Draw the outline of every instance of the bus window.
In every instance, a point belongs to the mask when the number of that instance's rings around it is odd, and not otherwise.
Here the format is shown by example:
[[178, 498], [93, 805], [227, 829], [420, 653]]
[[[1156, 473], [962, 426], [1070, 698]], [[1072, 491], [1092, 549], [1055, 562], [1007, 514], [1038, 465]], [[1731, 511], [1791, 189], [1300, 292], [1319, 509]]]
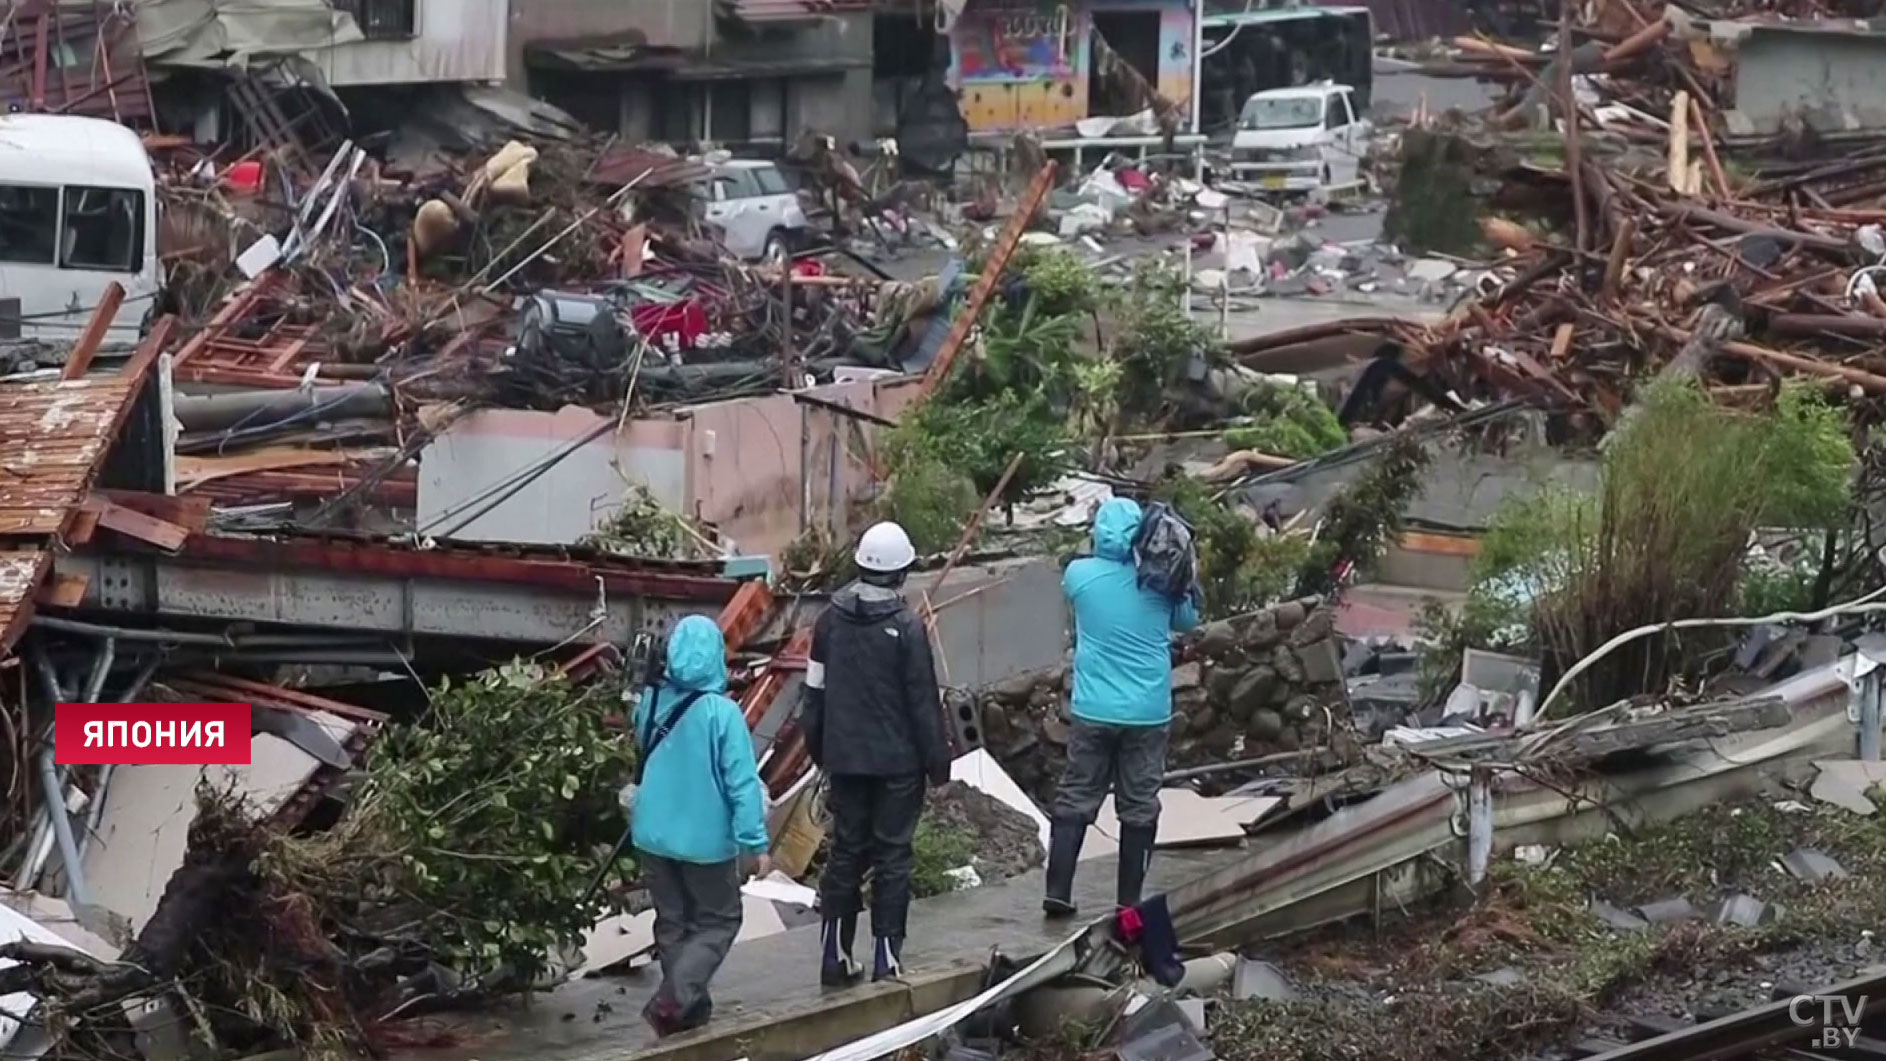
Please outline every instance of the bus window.
[[49, 187], [0, 184], [0, 262], [47, 265], [55, 263], [59, 193], [57, 188]]
[[62, 268], [134, 273], [138, 271], [142, 249], [143, 194], [131, 189], [67, 186], [64, 197], [63, 245], [59, 263]]

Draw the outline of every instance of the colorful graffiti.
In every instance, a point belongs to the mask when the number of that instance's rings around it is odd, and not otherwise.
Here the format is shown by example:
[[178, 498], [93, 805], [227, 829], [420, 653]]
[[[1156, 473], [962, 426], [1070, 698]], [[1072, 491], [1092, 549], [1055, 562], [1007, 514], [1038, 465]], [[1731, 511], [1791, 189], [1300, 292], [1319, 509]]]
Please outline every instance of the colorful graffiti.
[[1159, 14], [1158, 68], [1155, 83], [1160, 93], [1173, 101], [1190, 101], [1195, 14], [1192, 0], [1072, 0], [1052, 5], [1025, 0], [991, 3], [973, 1], [951, 30], [952, 52], [951, 82], [959, 91], [965, 118], [974, 132], [1006, 132], [1025, 128], [1048, 129], [1066, 127], [1087, 116], [1091, 54], [1088, 44], [1095, 13], [1134, 12]]
[[956, 43], [958, 72], [963, 82], [1028, 80], [1069, 76], [1079, 67], [1083, 41], [1075, 31], [1081, 20], [1064, 4], [1048, 10], [970, 11], [958, 22], [953, 36]]

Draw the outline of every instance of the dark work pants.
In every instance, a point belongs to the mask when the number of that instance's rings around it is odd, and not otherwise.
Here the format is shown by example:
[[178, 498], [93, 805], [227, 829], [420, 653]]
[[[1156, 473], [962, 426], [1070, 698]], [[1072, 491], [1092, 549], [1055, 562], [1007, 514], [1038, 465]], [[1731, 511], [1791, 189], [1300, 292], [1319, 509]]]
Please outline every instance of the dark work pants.
[[1116, 815], [1122, 827], [1155, 827], [1160, 812], [1159, 793], [1166, 763], [1168, 732], [1167, 726], [1127, 726], [1093, 723], [1075, 718], [1068, 745], [1065, 769], [1051, 812], [1055, 820], [1079, 822], [1083, 826], [1092, 825], [1109, 790], [1114, 795]]
[[638, 852], [636, 857], [656, 912], [654, 932], [663, 979], [660, 991], [673, 1000], [680, 1015], [691, 1017], [709, 1002], [708, 984], [732, 947], [742, 923], [743, 911], [737, 862], [702, 864], [677, 861]]
[[832, 842], [820, 883], [820, 909], [827, 918], [854, 916], [859, 912], [862, 881], [867, 868], [872, 871], [871, 923], [874, 936], [902, 938], [906, 935], [914, 836], [925, 798], [925, 777], [915, 773], [888, 777], [837, 774], [830, 776], [826, 803], [832, 822]]

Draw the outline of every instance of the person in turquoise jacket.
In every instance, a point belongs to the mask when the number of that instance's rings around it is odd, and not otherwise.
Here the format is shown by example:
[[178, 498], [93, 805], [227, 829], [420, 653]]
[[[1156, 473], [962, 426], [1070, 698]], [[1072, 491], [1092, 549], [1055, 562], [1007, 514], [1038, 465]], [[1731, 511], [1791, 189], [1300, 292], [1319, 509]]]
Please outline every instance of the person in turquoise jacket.
[[632, 833], [640, 869], [656, 910], [654, 933], [664, 980], [643, 1013], [661, 1036], [705, 1025], [713, 1009], [707, 986], [733, 944], [742, 924], [741, 886], [749, 876], [769, 873], [766, 801], [752, 744], [740, 707], [728, 697], [724, 639], [714, 620], [699, 615], [682, 618], [669, 637], [661, 685], [643, 696], [633, 720], [643, 765], [633, 810]]
[[1199, 621], [1196, 591], [1177, 600], [1140, 585], [1133, 548], [1142, 524], [1142, 508], [1131, 499], [1115, 498], [1102, 505], [1095, 516], [1092, 555], [1072, 561], [1064, 572], [1063, 591], [1072, 612], [1075, 644], [1071, 709], [1073, 722], [1064, 774], [1053, 805], [1044, 910], [1051, 918], [1073, 916], [1072, 885], [1082, 840], [1111, 789], [1121, 832], [1116, 898], [1121, 907], [1138, 904], [1156, 835], [1172, 705], [1171, 634], [1195, 628]]

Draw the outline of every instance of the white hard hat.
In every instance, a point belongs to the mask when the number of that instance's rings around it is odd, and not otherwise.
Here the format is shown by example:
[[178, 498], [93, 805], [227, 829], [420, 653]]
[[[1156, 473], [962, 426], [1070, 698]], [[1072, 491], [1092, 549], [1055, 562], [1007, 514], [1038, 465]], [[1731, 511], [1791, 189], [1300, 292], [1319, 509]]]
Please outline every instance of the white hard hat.
[[905, 530], [895, 522], [880, 522], [867, 529], [861, 537], [855, 556], [856, 565], [863, 570], [880, 573], [893, 573], [904, 570], [914, 563], [917, 554]]

